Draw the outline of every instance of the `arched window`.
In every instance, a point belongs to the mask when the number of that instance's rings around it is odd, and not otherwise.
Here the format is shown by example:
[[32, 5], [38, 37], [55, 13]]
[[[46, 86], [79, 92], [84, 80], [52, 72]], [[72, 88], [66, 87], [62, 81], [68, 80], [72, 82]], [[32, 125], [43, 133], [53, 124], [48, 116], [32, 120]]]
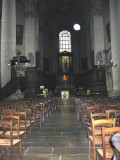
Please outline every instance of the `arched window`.
[[71, 35], [69, 31], [63, 30], [65, 31], [61, 31], [59, 34], [59, 52], [65, 52], [63, 51], [71, 52]]

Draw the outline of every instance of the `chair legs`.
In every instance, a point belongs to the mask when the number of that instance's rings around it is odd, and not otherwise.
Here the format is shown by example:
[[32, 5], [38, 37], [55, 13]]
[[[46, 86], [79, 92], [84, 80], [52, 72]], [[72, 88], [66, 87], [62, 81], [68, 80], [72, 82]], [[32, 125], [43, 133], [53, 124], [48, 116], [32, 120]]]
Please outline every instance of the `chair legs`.
[[96, 160], [96, 158], [95, 153], [96, 155], [95, 150], [95, 144], [93, 144], [93, 152], [94, 160]]
[[88, 144], [89, 150], [88, 156], [90, 160], [90, 149], [91, 151], [90, 144], [90, 140], [88, 140]]
[[24, 143], [25, 149], [27, 147], [26, 142], [26, 134], [25, 132], [24, 139]]
[[20, 142], [20, 160], [22, 160], [22, 152], [21, 141]]
[[[88, 141], [88, 145], [89, 149], [88, 157], [90, 160], [91, 155], [90, 157], [91, 151], [91, 143], [89, 139]], [[95, 153], [96, 155], [95, 149], [95, 145], [94, 143], [92, 147], [93, 151], [93, 159], [96, 160], [96, 156]]]
[[12, 160], [12, 156], [13, 152], [12, 154], [13, 150], [12, 145], [10, 148], [10, 160]]

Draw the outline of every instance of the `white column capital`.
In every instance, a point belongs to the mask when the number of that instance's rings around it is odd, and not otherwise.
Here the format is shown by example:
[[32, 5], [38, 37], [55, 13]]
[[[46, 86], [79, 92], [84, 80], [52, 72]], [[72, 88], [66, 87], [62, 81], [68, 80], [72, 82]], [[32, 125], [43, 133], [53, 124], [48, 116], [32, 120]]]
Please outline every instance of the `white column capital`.
[[38, 21], [37, 17], [38, 17], [36, 10], [36, 6], [37, 0], [24, 0], [25, 6], [25, 53], [26, 57], [30, 60], [31, 66], [34, 67], [36, 66], [36, 51], [38, 50], [37, 45], [38, 42], [36, 41], [38, 40], [37, 37], [38, 34], [37, 33], [38, 29], [37, 31], [37, 19]]
[[25, 4], [25, 16], [27, 17], [31, 16], [32, 17], [37, 17], [36, 6], [37, 0], [23, 0]]
[[38, 15], [37, 14], [35, 11], [25, 11], [25, 16], [27, 17], [31, 16], [29, 17], [36, 17], [36, 19]]
[[90, 0], [92, 6], [91, 7], [91, 11], [92, 13], [97, 15], [101, 15], [103, 11], [103, 0]]

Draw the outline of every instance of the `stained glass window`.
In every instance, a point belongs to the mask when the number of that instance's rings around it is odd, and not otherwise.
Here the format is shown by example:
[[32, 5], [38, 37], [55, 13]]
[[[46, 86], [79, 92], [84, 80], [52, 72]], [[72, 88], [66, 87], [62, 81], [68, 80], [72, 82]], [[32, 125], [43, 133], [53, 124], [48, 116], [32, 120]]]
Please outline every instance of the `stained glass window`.
[[71, 35], [69, 31], [63, 30], [65, 31], [61, 31], [59, 34], [59, 52], [65, 52], [63, 51], [71, 52]]

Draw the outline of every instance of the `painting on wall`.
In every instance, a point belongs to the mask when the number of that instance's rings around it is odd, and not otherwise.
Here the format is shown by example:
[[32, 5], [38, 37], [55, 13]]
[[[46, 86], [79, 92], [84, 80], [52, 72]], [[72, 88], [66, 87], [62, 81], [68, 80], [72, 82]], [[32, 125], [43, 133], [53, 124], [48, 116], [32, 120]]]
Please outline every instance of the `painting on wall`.
[[23, 43], [23, 25], [16, 25], [16, 44], [18, 45], [22, 45]]
[[111, 40], [110, 29], [110, 24], [109, 22], [106, 26], [106, 29], [108, 41], [110, 44]]

